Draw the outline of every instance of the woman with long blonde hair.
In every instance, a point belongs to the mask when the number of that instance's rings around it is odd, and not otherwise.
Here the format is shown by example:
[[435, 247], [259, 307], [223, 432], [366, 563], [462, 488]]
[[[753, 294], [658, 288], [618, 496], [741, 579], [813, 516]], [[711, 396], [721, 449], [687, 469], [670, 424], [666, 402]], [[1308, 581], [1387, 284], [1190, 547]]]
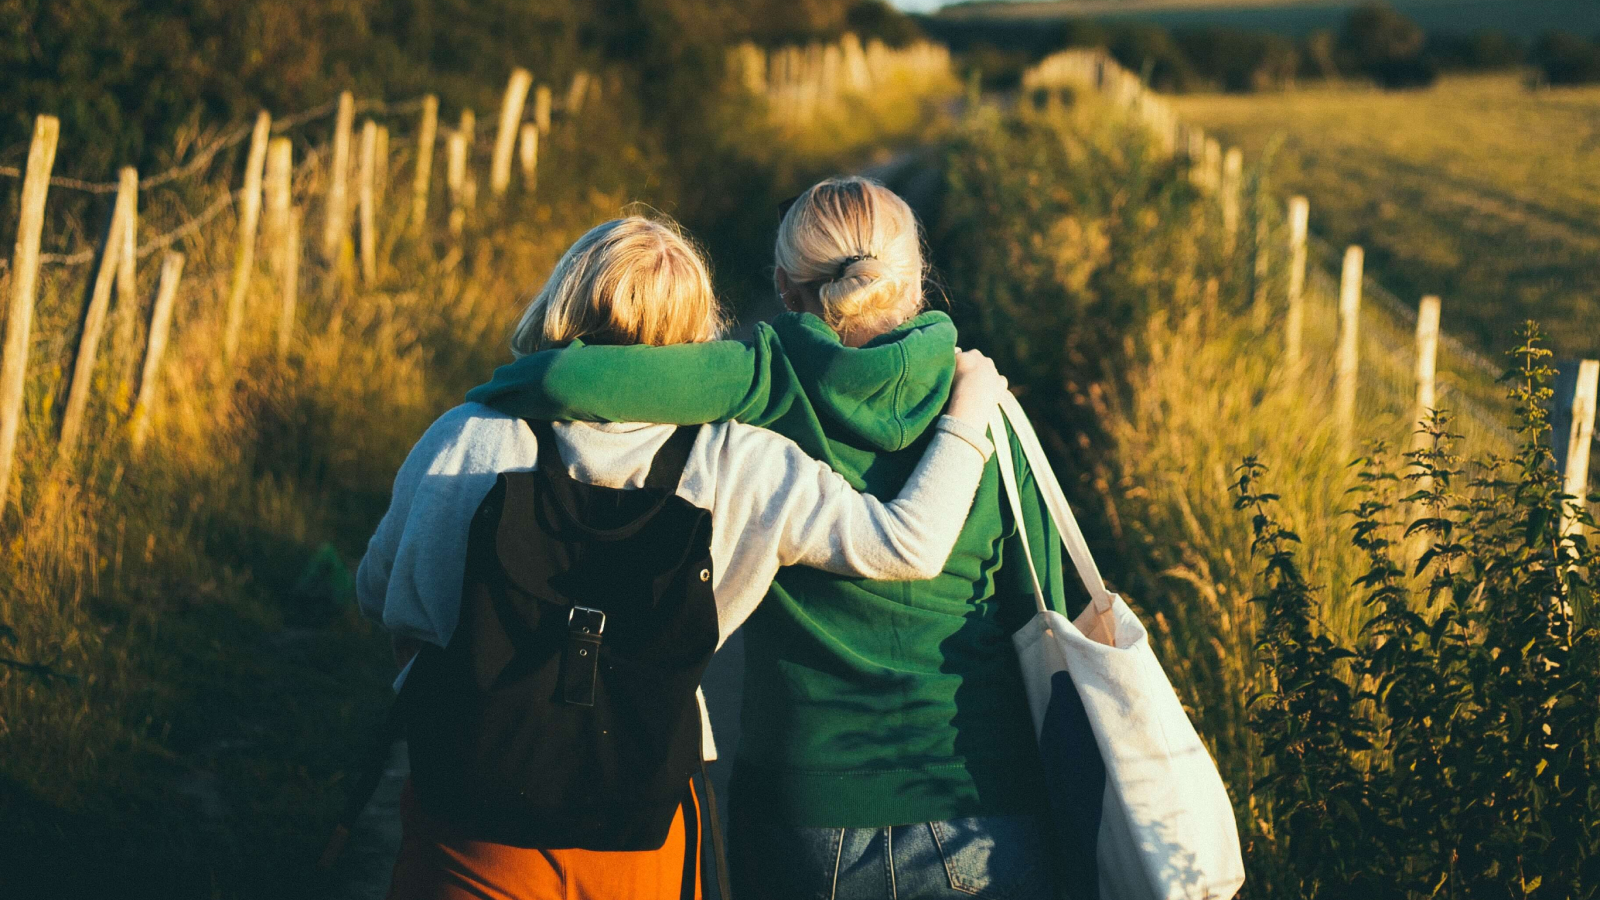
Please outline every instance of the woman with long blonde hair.
[[[1034, 614], [1033, 591], [1018, 530], [1025, 528], [1050, 602], [1066, 613], [1059, 540], [1014, 438], [1024, 521], [1014, 521], [1000, 492], [998, 472], [988, 464], [953, 551], [936, 577], [918, 584], [795, 568], [783, 569], [747, 625], [742, 730], [733, 773], [732, 819], [736, 894], [766, 899], [832, 898], [1046, 897], [1053, 881], [1044, 857], [1046, 788], [1021, 677], [1009, 637]], [[758, 327], [750, 343], [723, 341], [676, 347], [587, 347], [535, 354], [507, 367], [469, 396], [500, 410], [554, 418], [690, 423], [733, 419], [782, 432], [868, 494], [887, 495], [903, 486], [950, 393], [957, 333], [946, 314], [925, 310], [923, 253], [915, 216], [902, 199], [867, 178], [836, 178], [814, 185], [783, 212], [775, 243], [774, 287], [789, 311]], [[647, 394], [613, 388], [638, 382], [653, 386]]]
[[[373, 535], [357, 576], [360, 607], [391, 631], [402, 670], [397, 683], [414, 765], [403, 803], [403, 842], [389, 896], [406, 900], [629, 898], [647, 900], [699, 896], [698, 806], [681, 751], [714, 755], [695, 684], [711, 652], [756, 609], [779, 567], [814, 567], [820, 573], [899, 581], [932, 578], [943, 568], [988, 456], [982, 428], [1005, 384], [984, 358], [949, 352], [957, 389], [892, 501], [862, 494], [790, 440], [765, 429], [732, 422], [699, 426], [530, 422], [471, 401], [444, 414], [423, 435], [398, 473], [390, 508]], [[631, 216], [594, 227], [567, 251], [514, 329], [512, 352], [524, 360], [554, 347], [706, 346], [723, 324], [704, 259], [669, 223]], [[663, 643], [666, 657], [623, 658], [624, 649]], [[658, 698], [667, 683], [681, 688], [670, 710], [638, 698]], [[613, 387], [647, 395], [653, 386], [640, 382]], [[661, 746], [637, 746], [640, 733], [659, 736]]]

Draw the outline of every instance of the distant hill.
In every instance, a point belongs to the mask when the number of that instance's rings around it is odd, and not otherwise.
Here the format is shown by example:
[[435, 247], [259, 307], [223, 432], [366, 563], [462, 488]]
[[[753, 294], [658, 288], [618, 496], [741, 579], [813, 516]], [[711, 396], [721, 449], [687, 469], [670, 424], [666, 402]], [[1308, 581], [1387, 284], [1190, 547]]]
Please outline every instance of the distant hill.
[[[946, 21], [978, 20], [1043, 21], [1077, 18], [1132, 19], [1147, 21], [1170, 28], [1221, 26], [1265, 31], [1299, 37], [1321, 28], [1336, 28], [1359, 0], [1044, 0], [1040, 2], [1011, 2], [1007, 0], [977, 0], [945, 7], [935, 15]], [[1600, 3], [1593, 0], [1392, 0], [1391, 5], [1429, 31], [1462, 33], [1483, 30], [1500, 30], [1527, 38], [1558, 29], [1588, 36], [1600, 33]]]

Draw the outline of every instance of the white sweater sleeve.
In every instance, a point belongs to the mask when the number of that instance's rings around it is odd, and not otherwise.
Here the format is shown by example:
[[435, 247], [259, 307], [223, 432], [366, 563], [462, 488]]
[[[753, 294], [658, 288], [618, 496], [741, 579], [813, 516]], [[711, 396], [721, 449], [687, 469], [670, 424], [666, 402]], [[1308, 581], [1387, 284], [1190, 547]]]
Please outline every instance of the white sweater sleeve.
[[766, 430], [737, 423], [709, 425], [696, 443], [678, 494], [713, 513], [714, 588], [724, 640], [755, 609], [781, 565], [807, 565], [839, 574], [889, 581], [930, 579], [940, 573], [961, 531], [982, 474], [988, 443], [982, 430], [943, 416], [923, 457], [895, 500], [887, 502], [855, 490], [843, 477], [786, 438]]
[[357, 599], [364, 614], [380, 621], [389, 632], [441, 645], [447, 643], [457, 624], [470, 521], [500, 472], [535, 468], [538, 442], [522, 422], [473, 403], [452, 409], [433, 424], [413, 448], [396, 476], [390, 505], [368, 545], [357, 573]]

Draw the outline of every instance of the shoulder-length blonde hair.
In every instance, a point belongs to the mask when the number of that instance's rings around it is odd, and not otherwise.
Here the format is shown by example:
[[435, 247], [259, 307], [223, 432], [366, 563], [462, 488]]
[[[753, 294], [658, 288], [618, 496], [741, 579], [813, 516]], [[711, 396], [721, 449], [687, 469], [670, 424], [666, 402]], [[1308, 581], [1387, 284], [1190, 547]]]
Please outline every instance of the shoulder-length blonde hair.
[[793, 281], [813, 287], [824, 310], [827, 323], [837, 331], [884, 332], [920, 311], [924, 306], [923, 283], [925, 271], [921, 237], [915, 215], [903, 199], [879, 183], [863, 177], [854, 176], [824, 180], [800, 195], [782, 218], [776, 239], [775, 262]]
[[725, 322], [714, 293], [708, 266], [698, 248], [672, 223], [632, 215], [600, 224], [580, 237], [562, 256], [544, 286], [525, 308], [512, 334], [511, 349], [518, 358], [580, 338], [589, 343], [618, 345], [637, 344], [663, 345], [713, 340], [720, 335]]

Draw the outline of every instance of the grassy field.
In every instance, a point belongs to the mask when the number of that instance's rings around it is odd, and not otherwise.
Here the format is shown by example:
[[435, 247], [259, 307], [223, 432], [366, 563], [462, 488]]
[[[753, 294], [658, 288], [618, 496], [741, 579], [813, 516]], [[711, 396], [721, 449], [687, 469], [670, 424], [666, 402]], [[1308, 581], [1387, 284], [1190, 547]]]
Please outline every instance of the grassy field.
[[1447, 78], [1430, 90], [1390, 93], [1355, 87], [1329, 87], [1274, 94], [1173, 97], [1178, 113], [1244, 150], [1248, 159], [1260, 159], [1269, 149], [1268, 182], [1277, 194], [1303, 193], [1311, 200], [1312, 230], [1337, 246], [1358, 242], [1366, 247], [1368, 271], [1408, 303], [1429, 292], [1443, 296], [1445, 329], [1497, 352], [1515, 344], [1515, 327], [1529, 317], [1542, 322], [1559, 357], [1593, 356], [1600, 351], [1600, 151], [1600, 88], [1528, 92], [1515, 76]]

